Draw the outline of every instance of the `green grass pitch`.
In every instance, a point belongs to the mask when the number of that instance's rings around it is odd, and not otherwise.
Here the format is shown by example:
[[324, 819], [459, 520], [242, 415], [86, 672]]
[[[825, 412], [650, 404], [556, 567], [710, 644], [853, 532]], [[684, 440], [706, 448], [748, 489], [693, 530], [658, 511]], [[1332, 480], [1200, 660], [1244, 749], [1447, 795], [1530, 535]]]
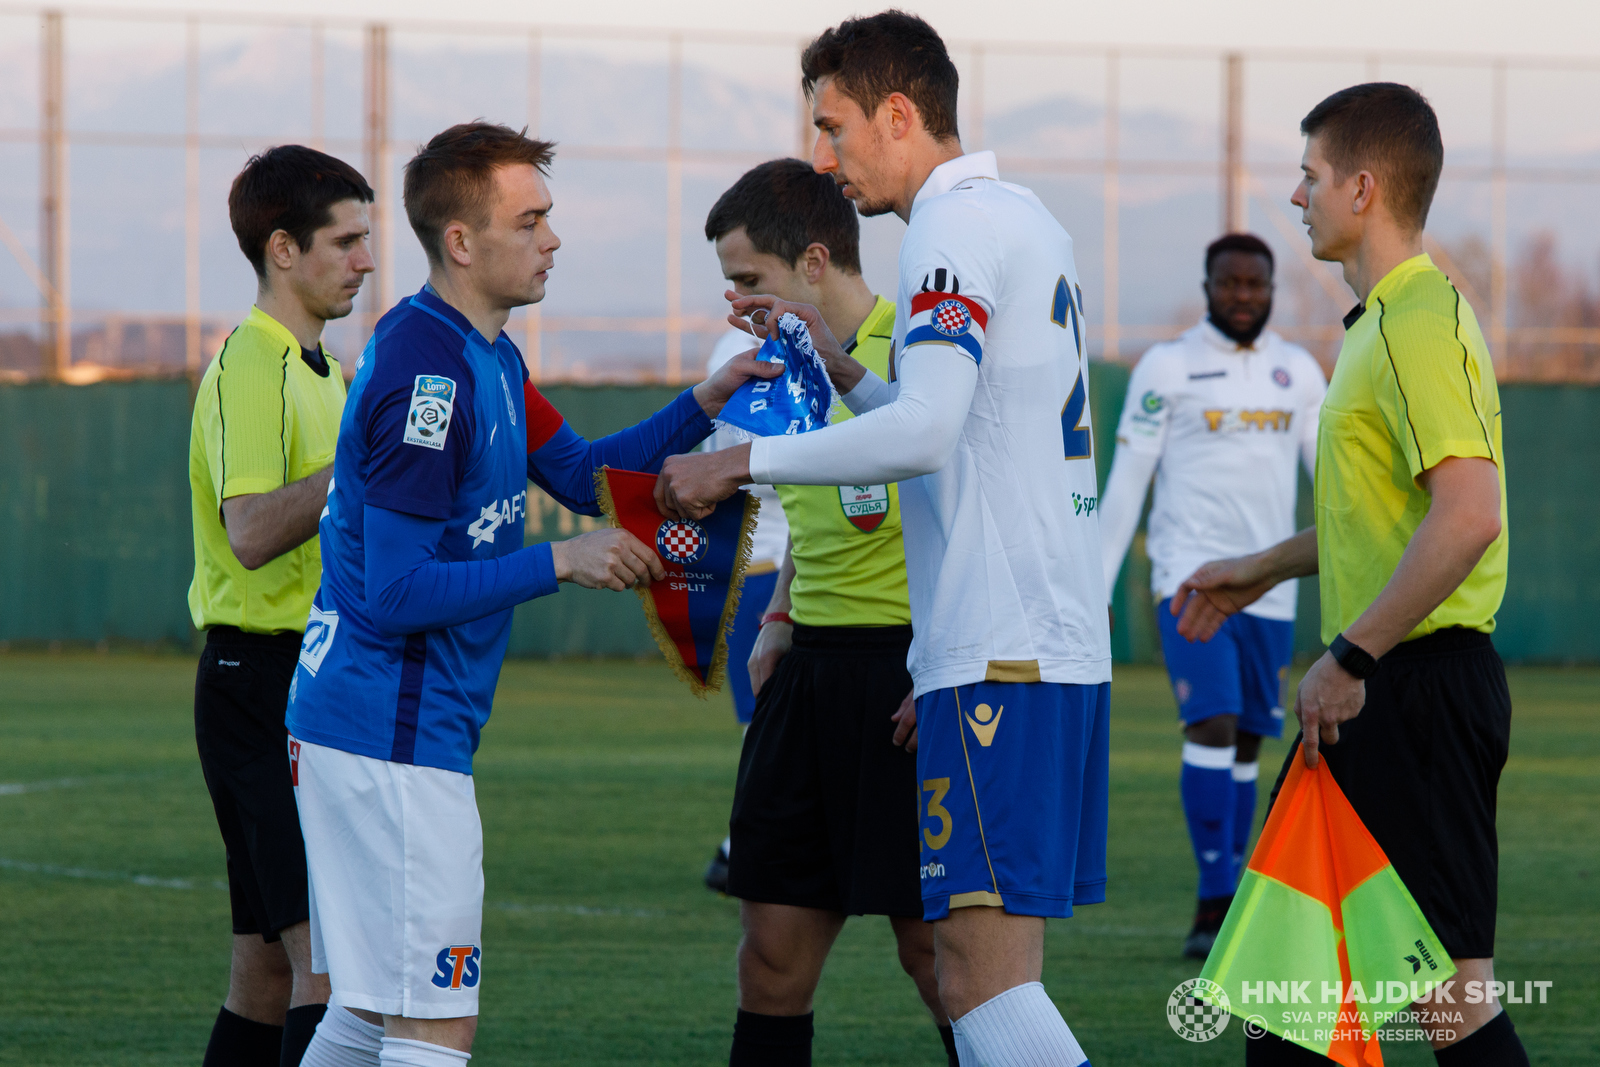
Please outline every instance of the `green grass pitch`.
[[[486, 837], [485, 977], [476, 1064], [709, 1064], [725, 1062], [733, 1015], [737, 906], [700, 886], [701, 869], [725, 828], [740, 735], [723, 699], [697, 702], [658, 663], [508, 663], [476, 764]], [[0, 920], [5, 976], [0, 1002], [0, 1065], [197, 1064], [225, 987], [229, 933], [222, 850], [195, 756], [191, 719], [192, 658], [39, 654], [0, 654]], [[1096, 1064], [1241, 1064], [1243, 1039], [1237, 1022], [1209, 1045], [1185, 1045], [1165, 1023], [1166, 995], [1199, 968], [1178, 958], [1195, 882], [1177, 791], [1179, 739], [1163, 674], [1150, 668], [1119, 668], [1114, 682], [1109, 902], [1050, 925], [1045, 981]], [[1511, 1007], [1536, 1064], [1600, 1063], [1600, 721], [1600, 671], [1524, 669], [1511, 673], [1515, 707], [1512, 753], [1500, 790], [1501, 882], [1498, 970], [1502, 979], [1554, 981], [1548, 1004]], [[851, 921], [832, 956], [817, 999], [817, 1064], [943, 1064], [938, 1038], [895, 960], [886, 920]], [[1388, 1044], [1386, 1061], [1400, 1067], [1434, 1062], [1424, 1045]], [[1263, 796], [1285, 749], [1279, 741], [1264, 749]]]

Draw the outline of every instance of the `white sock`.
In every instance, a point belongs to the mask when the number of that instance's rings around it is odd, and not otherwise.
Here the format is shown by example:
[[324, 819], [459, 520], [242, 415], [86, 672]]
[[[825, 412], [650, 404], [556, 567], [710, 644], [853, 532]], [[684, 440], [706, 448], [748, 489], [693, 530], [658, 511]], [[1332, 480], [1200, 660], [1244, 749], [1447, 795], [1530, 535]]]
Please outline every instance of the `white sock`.
[[330, 1004], [313, 1037], [301, 1061], [302, 1067], [379, 1067], [383, 1027], [365, 1022], [343, 1007]]
[[726, 837], [721, 847], [722, 851], [725, 856], [731, 856], [731, 835]]
[[414, 1040], [384, 1037], [382, 1041], [382, 1051], [381, 1062], [384, 1067], [459, 1067], [471, 1059], [471, 1054], [442, 1046]]
[[[964, 1038], [968, 1049], [974, 1054], [971, 1064], [983, 1067], [1081, 1067], [1088, 1059], [1064, 1019], [1039, 982], [1032, 982], [1009, 989], [952, 1022], [959, 1043]], [[966, 1067], [970, 1061], [962, 1054], [961, 1063]]]

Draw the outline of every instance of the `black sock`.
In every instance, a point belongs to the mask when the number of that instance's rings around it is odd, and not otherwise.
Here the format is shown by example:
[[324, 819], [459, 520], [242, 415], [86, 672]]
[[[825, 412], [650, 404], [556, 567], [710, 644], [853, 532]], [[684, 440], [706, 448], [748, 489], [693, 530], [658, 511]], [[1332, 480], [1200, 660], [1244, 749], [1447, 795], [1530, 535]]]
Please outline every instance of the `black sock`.
[[799, 1016], [776, 1016], [753, 1013], [740, 1009], [737, 1013], [734, 1036], [729, 1062], [730, 1067], [811, 1067], [814, 1012]]
[[1507, 1013], [1503, 1011], [1488, 1023], [1456, 1043], [1435, 1051], [1436, 1062], [1442, 1067], [1528, 1067], [1529, 1059]]
[[953, 1030], [953, 1026], [948, 1023], [937, 1028], [948, 1056], [948, 1067], [959, 1067], [959, 1062]]
[[319, 1023], [326, 1012], [327, 1004], [313, 1004], [289, 1009], [286, 1016], [279, 1067], [298, 1067]]
[[283, 1028], [249, 1020], [224, 1008], [219, 1011], [205, 1054], [202, 1067], [279, 1067]]
[[1262, 1032], [1260, 1037], [1253, 1036], [1254, 1029], [1246, 1029], [1245, 1067], [1326, 1067], [1332, 1060], [1269, 1032]]

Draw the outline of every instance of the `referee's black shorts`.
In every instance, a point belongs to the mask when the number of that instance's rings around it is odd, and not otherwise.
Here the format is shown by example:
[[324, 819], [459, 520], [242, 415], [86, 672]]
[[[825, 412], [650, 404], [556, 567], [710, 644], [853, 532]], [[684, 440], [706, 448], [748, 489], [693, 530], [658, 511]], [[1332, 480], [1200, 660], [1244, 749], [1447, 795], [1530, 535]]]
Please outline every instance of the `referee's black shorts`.
[[291, 632], [263, 636], [220, 625], [209, 630], [197, 673], [195, 696], [196, 740], [204, 776], [226, 848], [233, 931], [237, 935], [258, 934], [267, 942], [279, 941], [279, 931], [309, 918], [307, 867], [287, 754], [286, 705], [303, 635]]
[[921, 917], [916, 757], [892, 743], [895, 724], [889, 719], [913, 688], [906, 666], [911, 627], [813, 627], [796, 624], [792, 648], [763, 687], [743, 746], [730, 825], [729, 895], [750, 901], [810, 907], [845, 913]]
[[[1366, 703], [1358, 717], [1341, 725], [1339, 743], [1318, 748], [1339, 786], [1390, 860], [1451, 958], [1482, 958], [1494, 956], [1498, 859], [1496, 809], [1498, 781], [1508, 753], [1511, 706], [1504, 668], [1488, 633], [1451, 627], [1397, 646], [1381, 659], [1378, 673], [1366, 682]], [[1274, 800], [1290, 765], [1287, 760], [1272, 793]], [[1288, 759], [1298, 758], [1298, 746], [1293, 746]]]

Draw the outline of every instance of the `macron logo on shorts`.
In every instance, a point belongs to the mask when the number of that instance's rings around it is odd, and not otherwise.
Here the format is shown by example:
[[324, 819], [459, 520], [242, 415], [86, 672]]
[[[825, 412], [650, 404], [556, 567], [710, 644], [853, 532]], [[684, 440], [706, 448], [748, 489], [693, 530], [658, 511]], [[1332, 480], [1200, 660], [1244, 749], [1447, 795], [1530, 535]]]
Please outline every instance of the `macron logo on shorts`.
[[436, 958], [436, 973], [431, 979], [432, 984], [441, 989], [473, 988], [479, 983], [481, 952], [476, 945], [460, 945], [442, 948]]

